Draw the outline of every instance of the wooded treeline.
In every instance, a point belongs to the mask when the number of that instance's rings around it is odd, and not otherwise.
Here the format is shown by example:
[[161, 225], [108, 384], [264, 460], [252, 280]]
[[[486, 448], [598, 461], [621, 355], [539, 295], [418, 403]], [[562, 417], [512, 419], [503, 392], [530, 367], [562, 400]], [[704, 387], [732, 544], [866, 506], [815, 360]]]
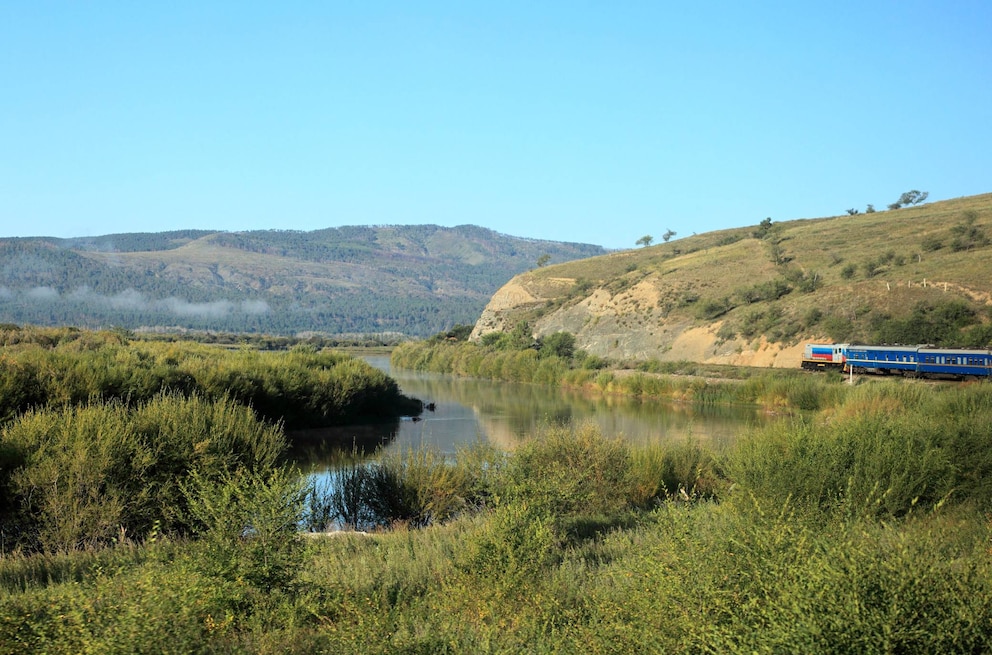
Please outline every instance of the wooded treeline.
[[193, 230], [147, 234], [123, 234], [71, 239], [39, 238], [0, 239], [0, 322], [78, 326], [87, 328], [169, 326], [203, 330], [281, 334], [313, 331], [331, 334], [396, 332], [424, 337], [458, 323], [474, 323], [493, 293], [514, 275], [535, 266], [538, 260], [557, 262], [603, 254], [599, 246], [519, 239], [474, 226], [447, 228], [428, 226], [341, 227], [309, 232], [277, 230], [230, 233]]

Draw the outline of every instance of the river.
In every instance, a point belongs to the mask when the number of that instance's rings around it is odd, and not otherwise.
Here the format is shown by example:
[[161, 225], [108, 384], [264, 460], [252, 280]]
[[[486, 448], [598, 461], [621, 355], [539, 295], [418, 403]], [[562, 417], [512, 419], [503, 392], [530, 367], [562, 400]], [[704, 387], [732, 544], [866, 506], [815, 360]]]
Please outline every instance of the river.
[[379, 424], [337, 427], [297, 432], [292, 436], [300, 445], [294, 453], [295, 459], [307, 471], [318, 474], [332, 470], [350, 455], [369, 456], [377, 452], [403, 452], [422, 447], [436, 448], [447, 455], [477, 440], [485, 440], [509, 450], [526, 435], [547, 422], [596, 422], [605, 435], [619, 435], [637, 445], [692, 438], [719, 448], [729, 443], [750, 426], [769, 420], [755, 408], [718, 406], [702, 407], [595, 394], [539, 386], [454, 377], [447, 375], [391, 369], [388, 356], [365, 357], [368, 362], [392, 376], [405, 394], [435, 405], [434, 411], [425, 411], [419, 420], [405, 419]]

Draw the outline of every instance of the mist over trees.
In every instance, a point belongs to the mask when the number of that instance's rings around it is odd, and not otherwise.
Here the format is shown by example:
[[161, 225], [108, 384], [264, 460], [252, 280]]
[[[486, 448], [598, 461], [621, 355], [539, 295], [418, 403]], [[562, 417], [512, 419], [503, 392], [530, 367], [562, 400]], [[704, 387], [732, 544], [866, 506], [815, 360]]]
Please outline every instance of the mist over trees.
[[332, 334], [372, 334], [396, 332], [412, 336], [428, 336], [457, 323], [473, 324], [494, 292], [514, 275], [533, 267], [603, 254], [606, 250], [598, 246], [516, 238], [471, 225], [448, 228], [429, 226], [355, 226], [306, 232], [278, 230], [237, 233], [194, 231], [111, 235], [81, 239], [29, 238], [0, 239], [0, 322], [88, 327], [169, 327], [230, 332], [282, 334], [317, 332]]

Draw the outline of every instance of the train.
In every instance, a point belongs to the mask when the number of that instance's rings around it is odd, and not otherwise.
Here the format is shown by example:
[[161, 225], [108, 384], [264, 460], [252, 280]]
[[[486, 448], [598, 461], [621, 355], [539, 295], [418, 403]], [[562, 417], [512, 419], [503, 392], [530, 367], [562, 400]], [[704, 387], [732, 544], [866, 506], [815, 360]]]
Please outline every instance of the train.
[[967, 379], [985, 380], [992, 379], [992, 350], [982, 350], [939, 348], [930, 345], [902, 346], [847, 344], [810, 344], [805, 346], [801, 365], [803, 369], [816, 371], [835, 370], [847, 373], [859, 373], [940, 379], [962, 380]]

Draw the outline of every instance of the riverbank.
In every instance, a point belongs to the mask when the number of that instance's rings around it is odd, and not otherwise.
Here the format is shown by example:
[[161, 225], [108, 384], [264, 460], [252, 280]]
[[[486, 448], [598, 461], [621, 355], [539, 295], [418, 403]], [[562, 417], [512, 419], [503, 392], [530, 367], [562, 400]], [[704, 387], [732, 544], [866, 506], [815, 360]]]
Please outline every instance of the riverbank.
[[[879, 380], [850, 387], [838, 379], [797, 372], [797, 378], [838, 388], [835, 398], [808, 387], [810, 410], [766, 425], [748, 427], [727, 447], [716, 449], [691, 438], [636, 445], [589, 424], [545, 424], [508, 451], [482, 442], [449, 456], [432, 449], [409, 450], [342, 470], [334, 489], [317, 489], [284, 463], [282, 431], [236, 402], [166, 395], [132, 406], [121, 399], [26, 412], [0, 430], [0, 508], [16, 519], [0, 521], [0, 652], [312, 653], [859, 652], [987, 653], [992, 647], [992, 432], [992, 384], [930, 385]], [[617, 376], [605, 370], [576, 368], [617, 386], [635, 380], [645, 398], [666, 392], [664, 374], [645, 370]], [[755, 375], [729, 385], [774, 397], [774, 381]], [[706, 380], [683, 380], [697, 397], [723, 403]], [[302, 538], [342, 522], [367, 534]]]
[[[377, 490], [390, 490], [418, 513], [359, 524], [365, 535], [309, 540], [273, 528], [307, 507], [279, 478], [243, 485], [195, 540], [174, 540], [153, 534], [125, 536], [111, 549], [0, 558], [0, 652], [339, 652], [343, 653], [606, 652], [986, 652], [992, 644], [992, 532], [987, 517], [992, 505], [992, 457], [987, 426], [992, 423], [992, 390], [980, 385], [934, 394], [918, 386], [862, 385], [838, 407], [811, 420], [786, 421], [745, 434], [731, 450], [718, 456], [690, 442], [640, 449], [583, 426], [561, 426], [536, 434], [511, 455], [488, 449], [466, 450], [448, 464], [420, 453], [382, 463]], [[355, 517], [373, 517], [368, 509], [400, 506], [369, 495], [351, 497]]]
[[688, 362], [660, 362], [655, 360], [612, 368], [610, 362], [576, 353], [564, 356], [529, 347], [518, 349], [496, 348], [470, 342], [409, 342], [397, 346], [392, 353], [390, 362], [398, 368], [504, 381], [521, 382], [587, 390], [598, 393], [624, 395], [644, 399], [656, 399], [682, 403], [754, 405], [772, 413], [816, 410], [836, 406], [844, 397], [848, 388], [841, 375], [830, 373], [816, 375], [803, 370], [757, 369]]

